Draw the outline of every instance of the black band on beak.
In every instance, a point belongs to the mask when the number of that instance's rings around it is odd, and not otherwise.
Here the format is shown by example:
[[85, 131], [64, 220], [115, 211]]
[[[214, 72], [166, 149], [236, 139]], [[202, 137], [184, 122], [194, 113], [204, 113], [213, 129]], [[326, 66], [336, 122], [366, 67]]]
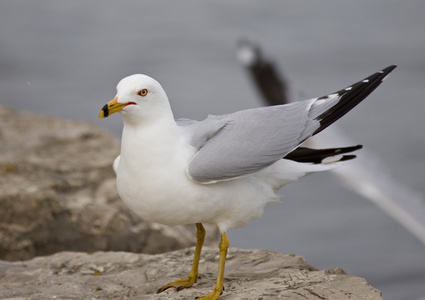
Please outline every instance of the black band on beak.
[[109, 113], [108, 104], [105, 104], [102, 109], [103, 113], [104, 118], [105, 117], [108, 117], [109, 115]]

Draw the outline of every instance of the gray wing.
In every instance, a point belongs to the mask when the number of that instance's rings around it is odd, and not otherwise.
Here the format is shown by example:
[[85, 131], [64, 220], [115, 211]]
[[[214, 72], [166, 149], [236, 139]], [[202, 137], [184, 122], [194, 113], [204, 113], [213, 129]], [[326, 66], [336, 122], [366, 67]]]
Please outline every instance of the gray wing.
[[223, 116], [210, 116], [205, 120], [197, 123], [187, 120], [179, 122], [179, 126], [185, 126], [190, 128], [191, 145], [199, 149], [187, 166], [187, 174], [193, 181], [201, 183], [212, 183], [245, 176], [258, 171], [272, 164], [286, 155], [308, 138], [324, 129], [341, 117], [368, 96], [385, 78], [396, 66], [390, 66], [352, 85], [333, 94], [290, 104], [246, 110]]
[[[285, 105], [246, 110], [223, 116], [210, 116], [202, 122], [189, 124], [178, 124], [192, 127], [191, 145], [199, 149], [188, 165], [187, 172], [191, 179], [200, 183], [211, 183], [243, 176], [256, 172], [270, 165], [283, 157], [316, 131], [320, 126], [320, 122], [314, 119], [326, 110], [315, 105], [317, 98], [306, 101]], [[323, 107], [331, 106], [340, 98], [336, 96], [325, 101], [321, 101]]]

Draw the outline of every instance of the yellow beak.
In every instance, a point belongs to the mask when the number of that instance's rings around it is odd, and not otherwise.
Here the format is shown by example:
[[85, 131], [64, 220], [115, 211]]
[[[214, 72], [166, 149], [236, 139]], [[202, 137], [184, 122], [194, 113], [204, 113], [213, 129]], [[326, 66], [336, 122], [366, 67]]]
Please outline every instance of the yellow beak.
[[115, 98], [106, 104], [105, 104], [100, 112], [99, 117], [99, 119], [105, 118], [114, 113], [121, 111], [124, 107], [128, 105], [130, 103], [124, 103], [126, 104], [121, 103], [117, 103], [117, 98]]

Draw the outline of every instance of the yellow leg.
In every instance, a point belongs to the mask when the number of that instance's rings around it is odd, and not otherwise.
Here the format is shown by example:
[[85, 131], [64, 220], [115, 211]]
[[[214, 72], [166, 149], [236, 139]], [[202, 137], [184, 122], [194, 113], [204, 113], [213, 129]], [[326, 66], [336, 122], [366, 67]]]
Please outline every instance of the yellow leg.
[[223, 291], [223, 283], [224, 273], [225, 263], [229, 242], [227, 236], [228, 235], [224, 232], [225, 233], [221, 233], [221, 241], [219, 245], [220, 254], [218, 271], [216, 284], [214, 289], [213, 292], [206, 296], [201, 298], [196, 298], [199, 300], [215, 300], [219, 298]]
[[177, 289], [178, 291], [192, 286], [196, 281], [199, 277], [198, 268], [202, 247], [204, 242], [205, 234], [205, 229], [201, 223], [196, 223], [197, 231], [197, 240], [192, 267], [190, 272], [187, 278], [169, 283], [161, 287], [156, 293], [160, 293], [169, 288], [173, 287]]

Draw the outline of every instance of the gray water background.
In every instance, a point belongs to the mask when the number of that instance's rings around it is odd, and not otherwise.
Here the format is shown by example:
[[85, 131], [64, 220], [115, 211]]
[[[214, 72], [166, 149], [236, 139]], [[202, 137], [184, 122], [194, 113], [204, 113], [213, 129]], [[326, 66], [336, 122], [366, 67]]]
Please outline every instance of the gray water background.
[[[397, 64], [398, 68], [369, 98], [337, 123], [354, 140], [379, 156], [398, 180], [424, 193], [425, 122], [425, 1], [410, 1], [218, 1], [25, 1], [0, 1], [0, 103], [9, 107], [57, 117], [86, 120], [120, 137], [122, 126], [119, 115], [103, 120], [97, 119], [100, 108], [115, 95], [115, 86], [122, 77], [135, 73], [145, 73], [160, 81], [168, 94], [176, 117], [202, 119], [208, 114], [221, 114], [262, 105], [259, 96], [235, 57], [235, 46], [238, 39], [245, 37], [260, 43], [282, 68], [291, 84], [303, 93], [304, 98], [320, 96], [351, 84], [388, 65]], [[285, 196], [280, 204], [267, 207], [263, 217], [244, 228], [231, 231], [229, 235], [231, 246], [268, 249], [284, 253], [300, 254], [317, 267], [323, 269], [340, 266], [349, 273], [365, 277], [371, 285], [383, 291], [384, 299], [425, 299], [425, 248], [401, 226], [368, 201], [345, 189], [331, 173], [320, 173], [303, 179], [283, 189]]]

